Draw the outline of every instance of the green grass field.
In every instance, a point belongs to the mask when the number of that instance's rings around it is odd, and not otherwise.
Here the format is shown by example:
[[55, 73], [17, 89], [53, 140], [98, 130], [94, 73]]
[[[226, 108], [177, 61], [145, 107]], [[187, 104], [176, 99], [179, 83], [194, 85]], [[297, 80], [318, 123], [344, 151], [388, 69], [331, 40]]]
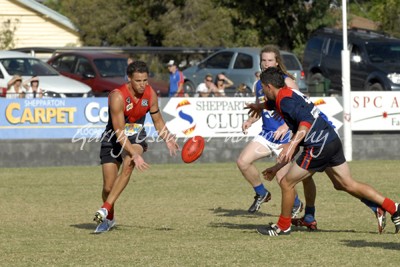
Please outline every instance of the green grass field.
[[[213, 164], [152, 165], [150, 170], [142, 173], [134, 172], [131, 181], [116, 205], [117, 228], [101, 235], [91, 234], [96, 226], [92, 221], [94, 213], [103, 204], [100, 197], [102, 182], [100, 167], [69, 167], [10, 169], [2, 169], [0, 177], [0, 208], [1, 212], [0, 245], [0, 266], [253, 266], [400, 266], [400, 234], [394, 235], [394, 227], [389, 216], [385, 234], [378, 235], [374, 214], [359, 201], [343, 192], [335, 191], [328, 178], [323, 173], [315, 176], [317, 187], [317, 216], [319, 231], [313, 232], [293, 227], [291, 236], [269, 237], [259, 235], [255, 229], [270, 222], [276, 222], [280, 212], [280, 190], [275, 181], [265, 183], [272, 193], [272, 200], [261, 208], [260, 212], [254, 215], [248, 214], [247, 210], [253, 199], [253, 190], [242, 177], [234, 163]], [[399, 161], [360, 161], [350, 163], [354, 178], [372, 185], [378, 190], [396, 201], [400, 201]], [[258, 163], [259, 169], [272, 163]], [[304, 200], [302, 188], [298, 187], [299, 194]]]

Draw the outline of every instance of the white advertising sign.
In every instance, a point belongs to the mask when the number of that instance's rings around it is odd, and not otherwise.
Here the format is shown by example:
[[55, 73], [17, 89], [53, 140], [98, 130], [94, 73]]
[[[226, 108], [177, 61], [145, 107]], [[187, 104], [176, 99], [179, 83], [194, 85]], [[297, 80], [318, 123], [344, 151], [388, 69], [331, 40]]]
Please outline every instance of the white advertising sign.
[[400, 92], [351, 92], [351, 114], [352, 130], [355, 131], [400, 131]]
[[[199, 135], [206, 137], [233, 137], [242, 138], [254, 136], [260, 133], [262, 122], [260, 120], [253, 124], [246, 136], [242, 132], [242, 124], [248, 117], [248, 110], [244, 109], [246, 103], [254, 102], [256, 98], [250, 97], [233, 97], [229, 98], [171, 98], [162, 111], [174, 117], [172, 120], [166, 122], [168, 129], [179, 137], [189, 137]], [[335, 97], [323, 97], [319, 98], [315, 97], [311, 99], [328, 117], [338, 129], [342, 126], [342, 122], [332, 117], [342, 111], [342, 107]]]

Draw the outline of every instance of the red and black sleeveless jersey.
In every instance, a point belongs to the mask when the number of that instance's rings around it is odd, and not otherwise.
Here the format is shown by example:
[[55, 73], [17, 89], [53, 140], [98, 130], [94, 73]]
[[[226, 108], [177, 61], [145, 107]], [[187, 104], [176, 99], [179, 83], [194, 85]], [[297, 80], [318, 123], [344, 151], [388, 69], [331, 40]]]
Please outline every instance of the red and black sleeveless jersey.
[[[110, 99], [111, 94], [119, 92], [122, 96], [124, 101], [124, 110], [125, 128], [125, 132], [127, 136], [133, 136], [139, 133], [141, 137], [142, 136], [146, 135], [144, 125], [146, 114], [149, 111], [153, 101], [152, 96], [152, 87], [149, 85], [147, 85], [142, 96], [141, 96], [135, 104], [133, 95], [129, 92], [128, 84], [124, 84], [110, 93], [109, 97]], [[110, 106], [108, 109], [109, 116], [107, 126], [102, 138], [111, 138], [115, 137], [110, 110]]]

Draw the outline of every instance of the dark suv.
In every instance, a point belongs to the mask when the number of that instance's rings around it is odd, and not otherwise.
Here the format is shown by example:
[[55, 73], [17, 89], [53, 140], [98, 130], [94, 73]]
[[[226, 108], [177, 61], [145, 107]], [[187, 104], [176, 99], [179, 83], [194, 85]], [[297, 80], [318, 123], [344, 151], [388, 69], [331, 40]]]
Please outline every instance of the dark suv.
[[[382, 33], [378, 32], [361, 29], [348, 29], [348, 42], [350, 54], [350, 69], [351, 91], [396, 91], [400, 90], [400, 39], [392, 38]], [[315, 31], [308, 41], [304, 53], [303, 65], [306, 75], [307, 83], [311, 89], [313, 84], [325, 83], [325, 90], [329, 89], [331, 91], [326, 93], [336, 93], [341, 94], [342, 90], [342, 76], [341, 53], [343, 46], [342, 30], [326, 28]]]

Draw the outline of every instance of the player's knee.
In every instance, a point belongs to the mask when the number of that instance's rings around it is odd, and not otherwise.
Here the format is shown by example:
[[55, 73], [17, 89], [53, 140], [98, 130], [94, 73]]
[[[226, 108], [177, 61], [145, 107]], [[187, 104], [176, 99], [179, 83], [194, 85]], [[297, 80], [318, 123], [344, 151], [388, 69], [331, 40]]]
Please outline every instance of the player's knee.
[[112, 185], [105, 184], [104, 186], [103, 184], [103, 194], [104, 196], [108, 196], [111, 191], [112, 187]]
[[244, 170], [248, 168], [250, 164], [245, 160], [241, 157], [239, 157], [236, 162], [237, 165], [240, 170]]
[[335, 189], [339, 191], [351, 192], [353, 189], [352, 185], [347, 183], [335, 183], [334, 186]]

